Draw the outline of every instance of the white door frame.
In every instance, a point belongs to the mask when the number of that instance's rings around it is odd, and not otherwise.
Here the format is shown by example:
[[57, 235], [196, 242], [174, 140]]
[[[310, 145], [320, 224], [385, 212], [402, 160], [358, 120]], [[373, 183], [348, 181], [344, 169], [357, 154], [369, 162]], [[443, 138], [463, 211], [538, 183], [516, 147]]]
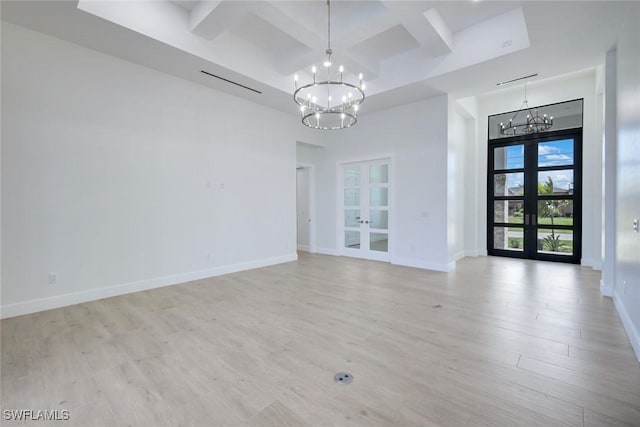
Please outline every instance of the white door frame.
[[[308, 198], [309, 204], [308, 208], [309, 216], [309, 220], [308, 224], [309, 230], [309, 253], [316, 253], [316, 202], [315, 203], [316, 198], [315, 194], [316, 190], [315, 181], [315, 167], [313, 164], [297, 162], [296, 168], [308, 169]], [[297, 211], [296, 216], [297, 218]]]
[[344, 180], [342, 174], [344, 167], [353, 164], [383, 161], [388, 162], [389, 168], [389, 184], [388, 188], [390, 193], [388, 203], [389, 218], [388, 227], [388, 251], [383, 257], [368, 257], [364, 256], [362, 258], [391, 262], [395, 249], [395, 176], [394, 157], [390, 154], [385, 155], [371, 156], [371, 157], [341, 160], [336, 163], [336, 194], [336, 253], [341, 256], [352, 256], [351, 254], [347, 255], [345, 248], [343, 225], [344, 219]]

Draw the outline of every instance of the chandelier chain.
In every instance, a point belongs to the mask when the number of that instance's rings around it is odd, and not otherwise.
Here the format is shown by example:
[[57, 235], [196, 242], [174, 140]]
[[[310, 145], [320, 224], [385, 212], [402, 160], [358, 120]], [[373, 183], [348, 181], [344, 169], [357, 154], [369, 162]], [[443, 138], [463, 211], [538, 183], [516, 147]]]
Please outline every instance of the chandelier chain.
[[[525, 81], [524, 88], [524, 99], [519, 110], [516, 110], [510, 119], [506, 124], [500, 123], [498, 127], [501, 134], [514, 136], [520, 133], [525, 134], [539, 133], [551, 129], [553, 125], [553, 116], [549, 117], [545, 114], [541, 117], [538, 112], [538, 108], [531, 109], [528, 103], [527, 94], [527, 84]], [[524, 122], [520, 123], [516, 122], [516, 117], [523, 112], [528, 113]]]
[[330, 21], [331, 17], [331, 9], [330, 0], [327, 0], [327, 4], [328, 8], [327, 7], [328, 13], [328, 50], [332, 49], [331, 48], [331, 36], [330, 38], [331, 32], [331, 25]]

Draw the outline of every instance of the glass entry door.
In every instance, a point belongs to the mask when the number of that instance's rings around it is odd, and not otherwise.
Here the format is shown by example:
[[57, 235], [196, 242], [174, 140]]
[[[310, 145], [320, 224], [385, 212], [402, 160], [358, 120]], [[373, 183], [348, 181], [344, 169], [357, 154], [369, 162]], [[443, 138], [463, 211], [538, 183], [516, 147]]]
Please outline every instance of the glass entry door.
[[490, 141], [489, 152], [488, 203], [488, 254], [495, 255], [577, 263], [581, 261], [581, 132], [569, 132], [563, 131], [541, 137], [513, 138], [496, 142]]
[[389, 261], [389, 198], [390, 194], [389, 177], [389, 160], [384, 160], [343, 165], [341, 172], [342, 190], [339, 229], [341, 252], [344, 255], [383, 261]]

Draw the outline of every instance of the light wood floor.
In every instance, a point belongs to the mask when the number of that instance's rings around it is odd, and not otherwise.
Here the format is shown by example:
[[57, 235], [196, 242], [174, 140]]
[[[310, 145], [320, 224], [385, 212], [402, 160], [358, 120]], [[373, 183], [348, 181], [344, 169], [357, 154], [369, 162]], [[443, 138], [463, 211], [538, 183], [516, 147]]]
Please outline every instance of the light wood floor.
[[[68, 409], [71, 420], [51, 425], [98, 426], [215, 426], [219, 425], [286, 426], [319, 425], [406, 426], [579, 426], [640, 425], [640, 368], [610, 299], [599, 296], [599, 273], [579, 266], [494, 258], [470, 258], [460, 261], [456, 272], [446, 274], [359, 260], [301, 253], [300, 261], [3, 320], [1, 324], [2, 409]], [[355, 381], [349, 385], [335, 384], [332, 376], [339, 371], [351, 372]], [[41, 420], [27, 425], [47, 426]]]

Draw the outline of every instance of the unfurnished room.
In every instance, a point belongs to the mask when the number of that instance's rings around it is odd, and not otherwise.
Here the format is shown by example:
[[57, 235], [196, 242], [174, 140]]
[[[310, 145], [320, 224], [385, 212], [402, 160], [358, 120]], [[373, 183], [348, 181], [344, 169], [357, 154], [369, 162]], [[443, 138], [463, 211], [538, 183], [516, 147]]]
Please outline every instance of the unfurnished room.
[[0, 262], [0, 426], [427, 426], [581, 427], [640, 426], [640, 1], [342, 0], [1, 0]]

